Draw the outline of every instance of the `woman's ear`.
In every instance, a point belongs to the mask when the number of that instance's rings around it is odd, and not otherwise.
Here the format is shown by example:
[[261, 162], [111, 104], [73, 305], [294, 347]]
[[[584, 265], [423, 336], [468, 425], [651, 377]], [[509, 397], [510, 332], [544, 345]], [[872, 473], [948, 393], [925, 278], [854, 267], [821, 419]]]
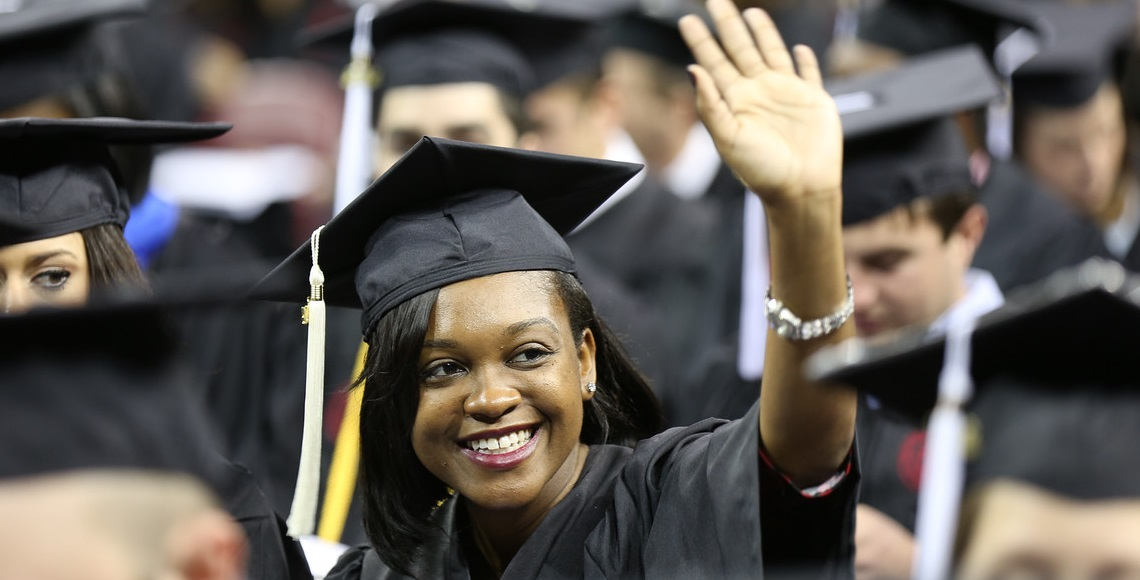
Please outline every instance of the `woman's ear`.
[[588, 387], [588, 385], [595, 385], [597, 380], [596, 347], [594, 334], [590, 328], [586, 328], [583, 332], [577, 351], [580, 371], [580, 386], [584, 401], [592, 398], [594, 393]]
[[248, 547], [244, 533], [228, 514], [216, 509], [212, 509], [180, 523], [176, 529], [172, 531], [169, 549], [170, 566], [176, 571], [176, 577], [188, 580], [236, 580], [245, 577], [248, 554]]

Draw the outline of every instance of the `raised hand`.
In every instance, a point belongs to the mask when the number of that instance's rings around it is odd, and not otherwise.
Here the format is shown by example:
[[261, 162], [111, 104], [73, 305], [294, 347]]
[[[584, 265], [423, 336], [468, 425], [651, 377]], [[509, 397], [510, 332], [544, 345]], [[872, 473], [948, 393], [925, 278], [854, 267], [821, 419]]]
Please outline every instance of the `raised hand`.
[[762, 9], [750, 8], [741, 14], [730, 0], [708, 0], [708, 6], [720, 38], [719, 44], [699, 17], [689, 15], [679, 21], [680, 31], [698, 62], [689, 69], [695, 80], [698, 110], [722, 157], [737, 175], [770, 206], [801, 196], [838, 194], [842, 169], [842, 133], [835, 104], [823, 88], [819, 66], [811, 48], [796, 45], [794, 62], [772, 20]]

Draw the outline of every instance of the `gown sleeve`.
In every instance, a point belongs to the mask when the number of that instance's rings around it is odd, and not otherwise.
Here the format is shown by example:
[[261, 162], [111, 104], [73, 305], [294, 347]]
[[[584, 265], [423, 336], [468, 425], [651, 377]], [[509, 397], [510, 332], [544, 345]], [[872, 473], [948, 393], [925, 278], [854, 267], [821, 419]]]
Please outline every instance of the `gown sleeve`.
[[734, 421], [706, 420], [688, 427], [671, 429], [638, 445], [622, 468], [613, 491], [612, 507], [585, 543], [585, 576], [630, 577], [758, 577], [760, 571], [805, 573], [817, 577], [844, 577], [852, 575], [854, 513], [859, 475], [856, 456], [852, 455], [824, 493], [803, 493], [763, 459], [757, 426], [759, 409], [758, 401], [743, 418]]

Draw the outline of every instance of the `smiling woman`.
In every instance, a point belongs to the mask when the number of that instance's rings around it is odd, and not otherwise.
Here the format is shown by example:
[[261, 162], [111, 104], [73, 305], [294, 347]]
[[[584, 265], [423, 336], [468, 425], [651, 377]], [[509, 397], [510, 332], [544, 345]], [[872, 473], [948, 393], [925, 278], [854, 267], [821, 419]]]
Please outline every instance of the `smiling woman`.
[[697, 17], [683, 20], [680, 27], [700, 65], [693, 68], [701, 114], [726, 162], [765, 203], [771, 251], [771, 315], [781, 330], [769, 332], [764, 387], [749, 413], [736, 421], [709, 420], [657, 434], [660, 410], [646, 383], [599, 318], [577, 279], [580, 268], [563, 239], [641, 168], [637, 165], [508, 149], [426, 137], [274, 271], [253, 292], [261, 297], [293, 301], [307, 294], [316, 302], [363, 308], [362, 333], [368, 343], [360, 421], [361, 469], [365, 527], [371, 546], [348, 551], [326, 578], [750, 577], [783, 572], [827, 577], [851, 575], [851, 540], [858, 472], [852, 450], [856, 397], [806, 380], [801, 363], [815, 350], [850, 335], [851, 289], [844, 277], [840, 227], [841, 132], [834, 104], [824, 91], [812, 52], [799, 47], [792, 58], [767, 15], [757, 9], [739, 13], [730, 0], [709, 2], [724, 49]]
[[109, 143], [153, 143], [199, 139], [224, 133], [226, 126], [131, 121], [120, 119], [47, 119], [25, 118], [0, 120], [0, 224], [0, 246], [0, 308], [6, 313], [15, 313], [39, 306], [63, 306], [85, 303], [93, 292], [146, 288], [146, 282], [122, 232], [129, 213], [129, 198], [119, 168], [110, 156]]

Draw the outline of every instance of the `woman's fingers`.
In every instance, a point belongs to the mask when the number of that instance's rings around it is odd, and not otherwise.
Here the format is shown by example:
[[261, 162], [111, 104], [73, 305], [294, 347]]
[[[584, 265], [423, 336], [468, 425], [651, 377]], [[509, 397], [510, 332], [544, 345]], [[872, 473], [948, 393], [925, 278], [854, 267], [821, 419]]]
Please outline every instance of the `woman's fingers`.
[[746, 76], [753, 76], [765, 72], [767, 68], [765, 62], [757, 48], [757, 44], [736, 7], [731, 0], [709, 0], [708, 5], [708, 10], [715, 24], [721, 42], [728, 57], [737, 67], [738, 71]]
[[679, 20], [679, 28], [682, 36], [692, 53], [697, 64], [707, 71], [719, 92], [723, 92], [739, 80], [741, 76], [735, 65], [726, 57], [719, 44], [702, 20], [698, 16], [688, 15]]
[[823, 87], [822, 74], [816, 57], [812, 49], [804, 45], [798, 45], [794, 47], [795, 58], [800, 77], [811, 86], [822, 89]]
[[699, 115], [713, 137], [719, 136], [728, 137], [736, 130], [736, 119], [721, 95], [708, 71], [699, 65], [690, 65], [687, 69], [694, 81], [697, 95], [696, 105]]
[[795, 74], [792, 59], [780, 34], [768, 13], [758, 8], [749, 8], [742, 14], [755, 40], [755, 44], [759, 47], [759, 51], [768, 67], [778, 72], [790, 74]]

